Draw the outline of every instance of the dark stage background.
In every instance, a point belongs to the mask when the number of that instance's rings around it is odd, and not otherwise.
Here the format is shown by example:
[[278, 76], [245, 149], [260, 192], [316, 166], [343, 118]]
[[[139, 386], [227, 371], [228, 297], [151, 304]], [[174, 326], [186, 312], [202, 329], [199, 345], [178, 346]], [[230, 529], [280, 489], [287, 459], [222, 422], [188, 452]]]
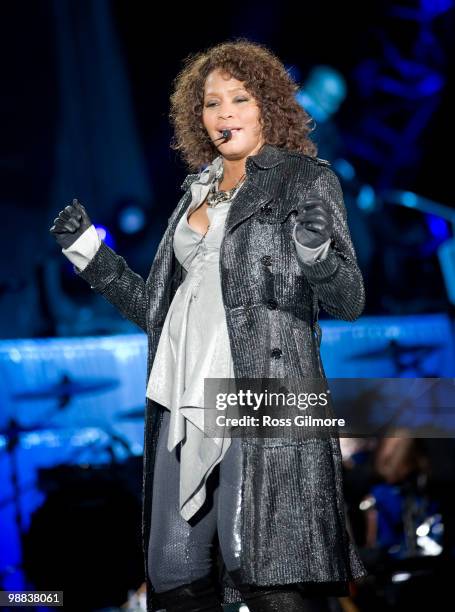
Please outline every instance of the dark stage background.
[[[48, 232], [55, 216], [77, 196], [106, 240], [135, 271], [146, 277], [167, 222], [181, 195], [181, 184], [187, 173], [183, 161], [170, 148], [169, 97], [174, 79], [187, 55], [236, 36], [263, 43], [278, 55], [299, 84], [298, 99], [315, 120], [314, 140], [341, 180], [352, 236], [365, 280], [367, 296], [365, 314], [353, 324], [323, 318], [322, 355], [331, 377], [454, 377], [453, 325], [455, 286], [453, 131], [455, 55], [455, 12], [452, 0], [330, 3], [263, 2], [178, 4], [112, 0], [32, 0], [3, 3], [0, 12], [2, 73], [0, 161], [0, 381], [0, 589], [64, 589], [71, 594], [67, 609], [92, 610], [117, 606], [142, 584], [138, 528], [145, 372], [145, 337], [78, 278]], [[445, 577], [453, 567], [452, 500], [455, 461], [451, 437], [421, 440], [398, 450], [395, 475], [386, 472], [381, 461], [393, 451], [382, 441], [345, 449], [348, 500], [355, 534], [374, 577], [347, 602], [333, 602], [334, 610], [425, 610], [446, 595]], [[422, 498], [429, 502], [410, 529], [429, 523], [433, 554], [421, 552], [405, 538], [408, 502], [418, 506]], [[120, 520], [124, 537], [116, 549], [109, 536], [118, 532]], [[87, 580], [83, 601], [75, 595], [82, 580]], [[86, 500], [99, 510], [86, 514]], [[391, 525], [383, 518], [397, 510]], [[58, 523], [58, 543], [50, 536]]]

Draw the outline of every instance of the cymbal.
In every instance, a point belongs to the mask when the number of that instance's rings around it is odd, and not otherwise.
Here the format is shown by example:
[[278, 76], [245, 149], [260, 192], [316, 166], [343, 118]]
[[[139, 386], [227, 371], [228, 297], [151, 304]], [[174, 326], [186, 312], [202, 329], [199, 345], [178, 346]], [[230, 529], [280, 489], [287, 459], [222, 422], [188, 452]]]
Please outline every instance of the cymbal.
[[145, 417], [145, 405], [141, 408], [134, 408], [127, 411], [122, 412], [116, 415], [118, 420], [143, 420]]
[[0, 436], [10, 438], [23, 433], [32, 433], [38, 431], [69, 429], [67, 425], [59, 425], [53, 424], [51, 425], [41, 424], [23, 425], [12, 419], [11, 419], [7, 425], [0, 429]]
[[411, 344], [407, 345], [400, 344], [396, 341], [392, 341], [383, 346], [383, 347], [371, 350], [358, 352], [350, 355], [348, 359], [350, 360], [359, 359], [375, 359], [385, 357], [390, 357], [393, 355], [398, 355], [418, 353], [424, 351], [432, 352], [443, 349], [443, 345], [439, 343]]
[[11, 397], [15, 400], [36, 400], [57, 398], [68, 397], [101, 391], [106, 391], [114, 389], [120, 385], [119, 379], [91, 379], [72, 381], [69, 377], [65, 375], [60, 382], [51, 386], [39, 389], [17, 393]]

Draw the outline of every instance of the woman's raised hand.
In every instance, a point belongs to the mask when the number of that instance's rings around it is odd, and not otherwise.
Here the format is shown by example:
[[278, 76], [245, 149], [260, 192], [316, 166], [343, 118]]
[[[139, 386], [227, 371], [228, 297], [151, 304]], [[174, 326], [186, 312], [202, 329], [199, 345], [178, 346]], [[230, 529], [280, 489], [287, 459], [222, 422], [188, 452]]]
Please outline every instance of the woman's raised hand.
[[54, 236], [60, 247], [65, 249], [70, 247], [92, 224], [92, 223], [83, 205], [75, 198], [72, 203], [64, 208], [54, 220], [53, 225], [49, 230]]
[[297, 240], [302, 244], [310, 248], [316, 248], [325, 242], [331, 237], [333, 228], [332, 216], [327, 203], [320, 195], [314, 192], [310, 192], [307, 197], [303, 206], [303, 210], [295, 219], [297, 226], [295, 232]]

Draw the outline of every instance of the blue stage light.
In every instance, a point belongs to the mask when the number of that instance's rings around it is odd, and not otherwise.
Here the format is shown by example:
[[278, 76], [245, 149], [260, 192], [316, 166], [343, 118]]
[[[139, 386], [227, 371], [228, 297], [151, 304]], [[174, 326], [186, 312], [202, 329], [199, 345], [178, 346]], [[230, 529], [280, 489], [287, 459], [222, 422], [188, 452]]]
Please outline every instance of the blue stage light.
[[133, 234], [140, 231], [145, 227], [146, 217], [143, 209], [135, 204], [130, 205], [126, 206], [120, 211], [118, 218], [119, 227], [125, 234]]
[[115, 248], [115, 241], [112, 234], [111, 234], [107, 228], [101, 225], [95, 225], [96, 230], [98, 234], [102, 241], [106, 243], [109, 247], [114, 248]]
[[370, 211], [374, 209], [376, 200], [375, 196], [375, 192], [373, 188], [369, 185], [365, 184], [361, 188], [358, 194], [357, 199], [357, 205], [361, 210]]
[[428, 228], [433, 236], [438, 239], [439, 243], [449, 238], [450, 234], [449, 227], [447, 221], [438, 216], [427, 213], [425, 216]]

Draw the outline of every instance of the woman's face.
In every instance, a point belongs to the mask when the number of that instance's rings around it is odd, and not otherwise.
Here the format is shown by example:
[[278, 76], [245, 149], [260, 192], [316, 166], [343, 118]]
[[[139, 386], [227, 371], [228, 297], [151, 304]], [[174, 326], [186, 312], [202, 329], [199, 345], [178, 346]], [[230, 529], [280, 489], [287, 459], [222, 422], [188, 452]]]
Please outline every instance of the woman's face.
[[[202, 120], [209, 137], [212, 141], [219, 139], [214, 144], [225, 158], [234, 160], [245, 158], [256, 153], [263, 144], [262, 131], [259, 121], [260, 117], [260, 110], [254, 98], [244, 88], [242, 82], [216, 69], [207, 76], [204, 87], [204, 96]], [[232, 129], [232, 138], [227, 141], [220, 139], [223, 129]]]

